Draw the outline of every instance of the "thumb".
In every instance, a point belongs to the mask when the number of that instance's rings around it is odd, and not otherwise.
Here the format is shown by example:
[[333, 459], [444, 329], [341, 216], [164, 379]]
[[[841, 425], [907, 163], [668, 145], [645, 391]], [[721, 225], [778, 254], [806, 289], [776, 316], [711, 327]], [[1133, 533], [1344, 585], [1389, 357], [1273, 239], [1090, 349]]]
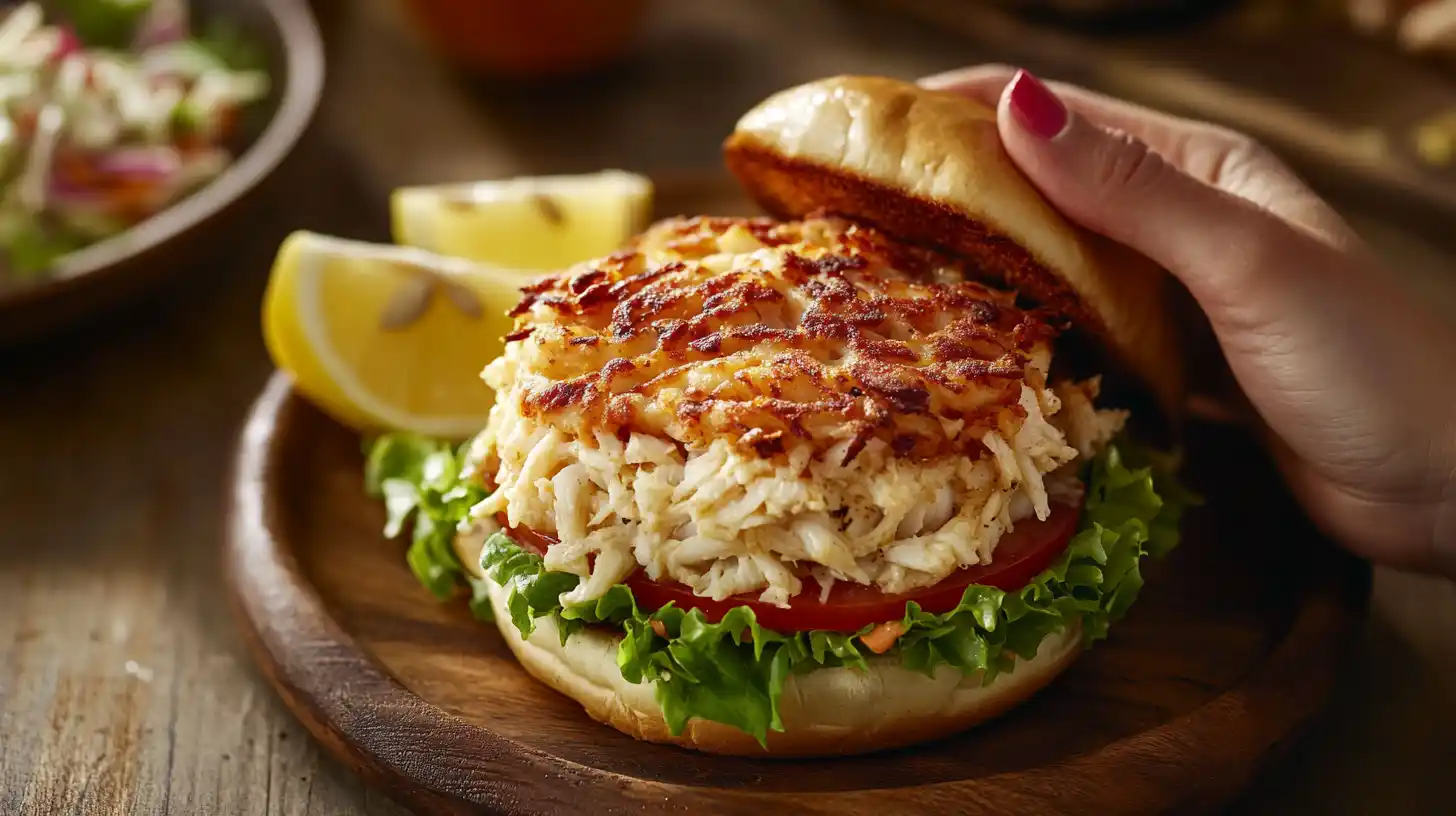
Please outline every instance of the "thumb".
[[[1247, 200], [1188, 175], [1135, 136], [1099, 126], [1070, 110], [1055, 94], [1031, 74], [1021, 70], [1001, 94], [998, 115], [1000, 135], [1010, 157], [1051, 203], [1074, 221], [1152, 259], [1180, 279], [1216, 323], [1223, 307], [1242, 311], [1256, 290], [1267, 290], [1274, 282], [1256, 271], [1308, 253], [1316, 239]], [[1209, 143], [1208, 150], [1225, 152], [1223, 157], [1203, 157], [1215, 169], [1237, 159], [1238, 145]], [[1202, 149], [1191, 134], [1185, 150]]]

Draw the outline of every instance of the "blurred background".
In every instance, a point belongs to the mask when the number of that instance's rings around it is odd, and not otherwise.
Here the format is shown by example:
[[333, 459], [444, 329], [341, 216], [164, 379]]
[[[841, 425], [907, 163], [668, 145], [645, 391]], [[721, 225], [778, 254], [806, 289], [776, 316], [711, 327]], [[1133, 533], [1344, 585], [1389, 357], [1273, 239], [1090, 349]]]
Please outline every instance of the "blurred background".
[[1002, 61], [1187, 115], [1214, 120], [1260, 135], [1327, 188], [1368, 200], [1372, 194], [1441, 223], [1456, 200], [1456, 63], [1444, 63], [1445, 47], [1456, 53], [1456, 6], [1442, 0], [899, 0], [650, 3], [642, 1], [545, 0], [530, 12], [491, 13], [512, 4], [450, 0], [408, 0], [398, 3], [323, 3], [321, 13], [334, 21], [332, 65], [339, 112], [357, 111], [359, 128], [349, 140], [380, 183], [468, 178], [498, 173], [504, 168], [588, 168], [618, 163], [653, 172], [715, 167], [717, 143], [741, 111], [774, 88], [835, 72], [872, 72], [908, 78], [973, 62]]
[[[700, 176], [718, 169], [718, 145], [741, 112], [768, 93], [796, 82], [840, 72], [876, 73], [908, 78], [984, 61], [1009, 63], [1176, 113], [1226, 124], [1264, 139], [1338, 204], [1374, 242], [1399, 244], [1417, 285], [1426, 286], [1424, 271], [1448, 266], [1433, 256], [1456, 214], [1456, 58], [1456, 3], [1451, 0], [773, 0], [662, 2], [639, 0], [541, 0], [529, 12], [498, 10], [514, 4], [452, 0], [403, 0], [395, 3], [318, 0], [330, 43], [330, 93], [321, 118], [329, 137], [346, 152], [370, 190], [529, 172], [570, 172], [617, 166], [664, 178]], [[1456, 307], [1449, 288], [1435, 282], [1427, 291]]]
[[[220, 592], [218, 550], [224, 478], [242, 417], [271, 370], [258, 330], [258, 304], [278, 242], [296, 228], [380, 242], [389, 240], [388, 193], [397, 186], [618, 168], [649, 174], [663, 189], [721, 185], [719, 145], [740, 113], [775, 89], [837, 72], [872, 73], [911, 78], [969, 64], [1001, 62], [1256, 134], [1297, 167], [1369, 237], [1400, 280], [1456, 312], [1456, 59], [1456, 0], [530, 0], [271, 0], [313, 13], [324, 48], [325, 84], [317, 105], [302, 105], [301, 137], [281, 150], [279, 166], [257, 167], [260, 184], [231, 219], [213, 219], [185, 253], [153, 252], [142, 266], [172, 270], [163, 284], [99, 309], [56, 329], [14, 336], [0, 347], [0, 803], [23, 802], [37, 790], [66, 791], [53, 812], [74, 812], [88, 802], [123, 802], [122, 811], [235, 812], [396, 812], [318, 751], [244, 659]], [[1456, 760], [1456, 600], [1447, 584], [1381, 571], [1370, 625], [1333, 715], [1239, 807], [1255, 812], [1403, 812], [1452, 801], [1445, 775]], [[258, 19], [251, 2], [200, 3], [213, 15]], [[22, 319], [0, 290], [0, 335]], [[264, 42], [275, 65], [288, 41]], [[275, 71], [271, 100], [279, 100], [284, 77]], [[90, 768], [92, 783], [75, 784], [77, 768]], [[0, 36], [0, 80], [8, 57]]]

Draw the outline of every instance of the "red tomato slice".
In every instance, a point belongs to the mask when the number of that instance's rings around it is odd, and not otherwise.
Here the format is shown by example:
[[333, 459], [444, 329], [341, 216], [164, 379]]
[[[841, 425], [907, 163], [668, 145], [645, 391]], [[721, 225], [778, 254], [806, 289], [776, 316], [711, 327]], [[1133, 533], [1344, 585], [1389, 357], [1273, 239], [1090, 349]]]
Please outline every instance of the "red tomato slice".
[[[1026, 519], [1017, 523], [1013, 531], [1002, 536], [995, 549], [993, 563], [963, 568], [934, 586], [903, 594], [885, 594], [877, 588], [844, 582], [835, 583], [826, 599], [821, 601], [818, 583], [810, 579], [786, 609], [757, 600], [757, 595], [737, 596], [720, 601], [694, 595], [691, 588], [681, 583], [652, 581], [640, 570], [625, 581], [643, 609], [656, 609], [670, 602], [684, 609], [698, 608], [710, 622], [715, 622], [734, 607], [747, 606], [753, 609], [761, 626], [778, 631], [822, 630], [852, 632], [869, 625], [902, 618], [907, 601], [916, 601], [926, 612], [943, 613], [957, 607], [967, 586], [975, 583], [1010, 591], [1022, 588], [1063, 553], [1076, 530], [1081, 506], [1055, 505], [1047, 520]], [[552, 537], [519, 527], [508, 531], [522, 547], [541, 553], [556, 541]]]

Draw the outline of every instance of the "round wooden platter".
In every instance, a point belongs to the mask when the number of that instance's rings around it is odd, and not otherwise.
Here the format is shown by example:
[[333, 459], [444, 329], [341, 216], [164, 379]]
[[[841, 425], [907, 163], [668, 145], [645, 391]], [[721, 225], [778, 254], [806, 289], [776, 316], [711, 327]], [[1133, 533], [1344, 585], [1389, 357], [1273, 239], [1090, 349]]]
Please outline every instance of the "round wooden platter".
[[885, 814], [898, 812], [1093, 813], [1184, 811], [1211, 807], [1236, 793], [1322, 707], [1368, 595], [1369, 570], [1326, 546], [1298, 513], [1249, 439], [1233, 427], [1202, 424], [1191, 429], [1189, 479], [1208, 501], [1185, 520], [1185, 542], [1167, 560], [1147, 566], [1144, 594], [1127, 618], [1051, 687], [999, 720], [957, 737], [907, 750], [850, 758], [784, 761], [713, 757], [635, 741], [590, 720], [575, 704], [528, 678], [492, 627], [472, 620], [463, 601], [439, 604], [418, 586], [404, 563], [402, 544], [382, 539], [383, 511], [363, 493], [360, 438], [310, 407], [280, 375], [258, 401], [242, 440], [234, 481], [227, 558], [234, 601], [256, 660], [291, 709], [330, 751], [400, 801], [422, 812], [763, 813]]
[[[1185, 541], [1165, 562], [1145, 565], [1147, 584], [1132, 612], [1052, 686], [1002, 718], [957, 737], [905, 750], [858, 757], [793, 761], [714, 757], [633, 740], [588, 718], [578, 705], [539, 684], [521, 670], [493, 626], [472, 620], [463, 601], [439, 604], [417, 584], [404, 562], [404, 542], [383, 539], [384, 510], [363, 492], [361, 440], [311, 407], [279, 375], [259, 399], [242, 438], [232, 489], [227, 560], [233, 602], [255, 658], [286, 703], [328, 750], [399, 801], [420, 812], [761, 814], [767, 811], [882, 816], [893, 813], [1143, 813], [1208, 809], [1236, 794], [1321, 707], [1335, 679], [1343, 648], [1363, 614], [1370, 583], [1368, 568], [1330, 548], [1304, 520], [1251, 440], [1233, 425], [1195, 424], [1190, 437], [1188, 480], [1209, 499], [1184, 522]], [[722, 181], [687, 177], [658, 184], [658, 213], [748, 213], [740, 192]]]

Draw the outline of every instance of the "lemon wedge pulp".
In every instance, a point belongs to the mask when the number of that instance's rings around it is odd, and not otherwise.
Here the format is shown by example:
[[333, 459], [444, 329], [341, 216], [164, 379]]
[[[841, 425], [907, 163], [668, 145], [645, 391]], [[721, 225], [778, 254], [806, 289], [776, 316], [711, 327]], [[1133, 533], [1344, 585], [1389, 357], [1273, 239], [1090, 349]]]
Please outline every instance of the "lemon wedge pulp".
[[417, 248], [375, 245], [298, 231], [284, 241], [276, 258], [264, 301], [263, 328], [268, 349], [278, 367], [291, 375], [301, 393], [344, 424], [363, 430], [409, 430], [438, 437], [463, 438], [484, 427], [493, 393], [478, 377], [485, 364], [500, 354], [513, 323], [506, 313], [520, 300], [519, 288], [531, 273], [434, 255]]
[[648, 178], [618, 170], [607, 170], [592, 174], [526, 177], [452, 185], [406, 187], [393, 191], [391, 205], [395, 242], [434, 252], [519, 269], [555, 272], [576, 263], [612, 253], [646, 225], [651, 215], [653, 188]]

